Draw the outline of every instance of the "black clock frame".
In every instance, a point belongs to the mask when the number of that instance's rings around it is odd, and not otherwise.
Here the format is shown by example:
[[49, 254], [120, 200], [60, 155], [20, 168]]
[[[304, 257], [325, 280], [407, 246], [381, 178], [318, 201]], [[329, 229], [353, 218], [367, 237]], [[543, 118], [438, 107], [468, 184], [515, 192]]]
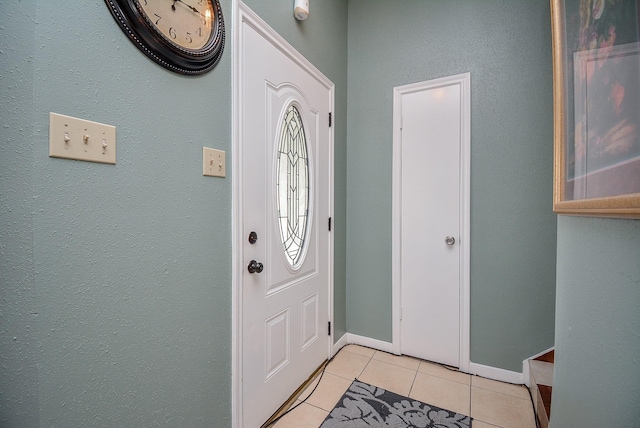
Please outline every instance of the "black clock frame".
[[138, 2], [133, 0], [104, 0], [114, 18], [122, 30], [137, 48], [156, 63], [176, 73], [193, 76], [203, 74], [213, 69], [219, 62], [223, 53], [225, 38], [225, 31], [223, 15], [219, 0], [211, 0], [215, 15], [214, 26], [210, 38], [202, 48], [193, 50], [183, 48], [166, 41], [157, 29], [148, 23], [139, 9]]

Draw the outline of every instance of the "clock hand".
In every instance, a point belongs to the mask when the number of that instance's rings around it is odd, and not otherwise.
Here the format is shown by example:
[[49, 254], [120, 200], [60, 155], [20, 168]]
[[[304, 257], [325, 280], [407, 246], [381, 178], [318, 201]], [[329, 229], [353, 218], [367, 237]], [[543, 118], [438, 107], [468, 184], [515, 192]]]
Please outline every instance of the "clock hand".
[[182, 0], [173, 0], [173, 2], [172, 9], [175, 10], [175, 3], [178, 2], [182, 3], [183, 4], [194, 12], [199, 14], [204, 17], [205, 17], [199, 10], [192, 6], [186, 3]]

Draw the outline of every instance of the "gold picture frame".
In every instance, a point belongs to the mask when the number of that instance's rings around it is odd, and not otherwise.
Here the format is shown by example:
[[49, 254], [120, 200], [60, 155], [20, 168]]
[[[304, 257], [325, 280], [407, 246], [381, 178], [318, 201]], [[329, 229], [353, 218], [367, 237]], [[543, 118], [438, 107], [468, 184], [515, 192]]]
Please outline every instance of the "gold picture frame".
[[553, 211], [559, 214], [629, 218], [640, 218], [640, 26], [638, 22], [640, 3], [634, 0], [551, 0], [553, 56], [554, 143], [554, 193]]

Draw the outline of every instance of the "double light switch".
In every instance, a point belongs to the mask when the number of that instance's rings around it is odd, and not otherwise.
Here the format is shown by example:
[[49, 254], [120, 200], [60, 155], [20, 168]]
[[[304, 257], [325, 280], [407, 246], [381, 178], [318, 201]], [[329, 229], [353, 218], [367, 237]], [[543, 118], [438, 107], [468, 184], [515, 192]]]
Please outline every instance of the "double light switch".
[[225, 152], [221, 150], [214, 149], [206, 147], [203, 147], [203, 175], [205, 176], [226, 177], [226, 167]]

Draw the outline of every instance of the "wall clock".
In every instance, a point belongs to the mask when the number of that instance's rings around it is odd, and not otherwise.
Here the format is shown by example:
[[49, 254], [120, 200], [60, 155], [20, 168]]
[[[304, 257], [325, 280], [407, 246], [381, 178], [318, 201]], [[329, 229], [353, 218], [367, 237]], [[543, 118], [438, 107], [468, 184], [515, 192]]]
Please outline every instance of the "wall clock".
[[104, 0], [111, 13], [120, 27], [137, 48], [158, 64], [174, 72], [187, 75], [197, 75], [205, 73], [214, 68], [220, 60], [224, 46], [224, 22], [219, 0]]

